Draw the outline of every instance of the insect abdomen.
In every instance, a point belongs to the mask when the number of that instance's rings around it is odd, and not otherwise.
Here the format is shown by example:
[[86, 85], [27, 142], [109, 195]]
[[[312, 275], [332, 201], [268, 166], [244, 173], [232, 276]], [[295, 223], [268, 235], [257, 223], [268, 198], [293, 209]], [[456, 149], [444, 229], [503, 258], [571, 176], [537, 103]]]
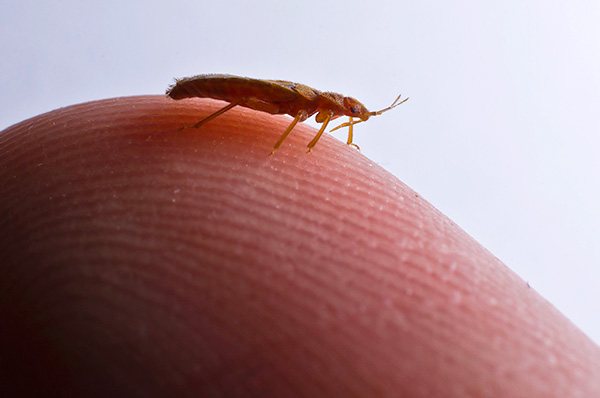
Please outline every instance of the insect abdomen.
[[299, 95], [289, 88], [262, 80], [219, 74], [206, 74], [176, 80], [176, 83], [167, 89], [167, 95], [175, 100], [179, 99], [197, 97], [218, 99], [230, 102], [243, 98], [254, 98], [269, 103], [279, 103], [292, 100]]

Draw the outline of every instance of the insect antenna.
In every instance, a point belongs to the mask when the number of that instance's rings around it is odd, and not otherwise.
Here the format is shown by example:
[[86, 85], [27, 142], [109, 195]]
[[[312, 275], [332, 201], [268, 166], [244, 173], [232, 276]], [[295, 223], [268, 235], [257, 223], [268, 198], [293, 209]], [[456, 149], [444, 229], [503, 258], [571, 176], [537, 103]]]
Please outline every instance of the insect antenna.
[[380, 115], [381, 114], [396, 107], [396, 106], [400, 105], [405, 102], [409, 99], [408, 97], [403, 100], [399, 102], [399, 101], [401, 97], [401, 93], [390, 106], [381, 110], [374, 112], [370, 112], [369, 115], [370, 116]]
[[379, 115], [400, 105], [405, 102], [409, 99], [408, 97], [401, 101], [400, 102], [401, 94], [400, 94], [391, 105], [381, 110], [367, 113], [367, 118], [363, 119], [359, 119], [355, 121], [351, 120], [340, 125], [329, 131], [331, 132], [344, 127], [348, 127], [365, 121], [371, 116], [375, 116]]

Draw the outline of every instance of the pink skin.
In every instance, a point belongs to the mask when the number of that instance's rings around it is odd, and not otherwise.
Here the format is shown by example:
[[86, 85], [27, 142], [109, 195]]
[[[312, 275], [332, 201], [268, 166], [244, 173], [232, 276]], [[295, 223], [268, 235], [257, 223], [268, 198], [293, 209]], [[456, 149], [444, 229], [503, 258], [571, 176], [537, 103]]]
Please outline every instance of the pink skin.
[[600, 396], [600, 352], [597, 346], [515, 274], [410, 188], [352, 148], [325, 135], [309, 155], [304, 152], [316, 130], [299, 124], [277, 152], [267, 156], [291, 119], [237, 107], [197, 130], [177, 131], [224, 106], [213, 100], [171, 100], [159, 95], [105, 100], [64, 108], [27, 120], [0, 133], [0, 314], [0, 363], [4, 381], [0, 389], [22, 392], [84, 396], [137, 396], [350, 397], [585, 397]]

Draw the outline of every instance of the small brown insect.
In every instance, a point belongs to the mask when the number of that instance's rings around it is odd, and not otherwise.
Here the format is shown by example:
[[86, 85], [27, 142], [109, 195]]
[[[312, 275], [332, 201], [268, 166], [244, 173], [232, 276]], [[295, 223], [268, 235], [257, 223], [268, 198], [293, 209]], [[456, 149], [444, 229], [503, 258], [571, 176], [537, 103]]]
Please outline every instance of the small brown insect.
[[[302, 84], [278, 80], [261, 80], [222, 74], [205, 74], [180, 79], [176, 79], [175, 83], [168, 88], [166, 93], [168, 97], [176, 100], [194, 97], [211, 98], [225, 101], [229, 104], [190, 127], [196, 129], [238, 105], [271, 114], [287, 114], [295, 118], [276, 143], [271, 153], [279, 148], [298, 122], [302, 122], [317, 112], [316, 122], [323, 124], [315, 137], [308, 143], [308, 153], [315, 146], [330, 121], [341, 116], [349, 116], [349, 121], [331, 130], [332, 131], [342, 127], [349, 127], [349, 132], [347, 144], [359, 148], [353, 142], [353, 125], [367, 120], [372, 116], [379, 115], [405, 102], [408, 98], [399, 102], [401, 95], [389, 107], [374, 112], [368, 111], [366, 107], [354, 98], [331, 92], [322, 92]], [[361, 120], [354, 121], [354, 116]]]

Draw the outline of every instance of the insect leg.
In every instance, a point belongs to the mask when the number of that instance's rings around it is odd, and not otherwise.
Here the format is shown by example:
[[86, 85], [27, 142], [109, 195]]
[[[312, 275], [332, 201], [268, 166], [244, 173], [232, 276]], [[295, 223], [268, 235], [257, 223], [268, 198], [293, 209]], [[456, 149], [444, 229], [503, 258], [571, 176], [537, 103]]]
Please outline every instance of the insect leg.
[[198, 128], [210, 121], [221, 115], [239, 104], [243, 101], [239, 100], [231, 103], [205, 118], [200, 121], [197, 123], [191, 126], [186, 126], [181, 129], [192, 128]]
[[356, 120], [358, 121], [347, 122], [343, 123], [338, 126], [337, 126], [330, 130], [330, 132], [332, 132], [341, 128], [347, 127], [353, 125], [363, 122], [363, 120]]
[[349, 117], [349, 127], [347, 144], [350, 145], [352, 144], [353, 138], [353, 118], [351, 117]]
[[326, 116], [320, 129], [313, 139], [309, 142], [308, 147], [308, 151], [306, 152], [311, 152], [312, 149], [316, 144], [324, 132], [328, 124], [332, 118], [333, 114], [332, 112], [328, 112]]
[[305, 120], [307, 117], [307, 113], [303, 110], [299, 112], [298, 113], [292, 122], [278, 140], [272, 150], [270, 154], [271, 155], [278, 149], [293, 129], [297, 123], [301, 120]]
[[353, 118], [351, 117], [349, 117], [349, 124], [348, 122], [349, 128], [347, 144], [350, 146], [352, 146], [359, 150], [361, 149], [357, 145], [352, 142], [353, 140]]

